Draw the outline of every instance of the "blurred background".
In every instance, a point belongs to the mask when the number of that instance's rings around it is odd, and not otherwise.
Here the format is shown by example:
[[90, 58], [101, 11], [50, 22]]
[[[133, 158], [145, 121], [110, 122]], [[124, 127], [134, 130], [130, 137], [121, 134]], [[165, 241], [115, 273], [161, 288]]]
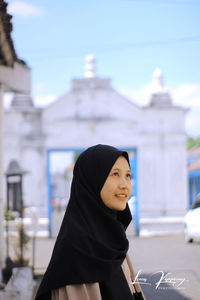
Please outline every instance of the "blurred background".
[[69, 198], [74, 163], [82, 151], [94, 144], [109, 144], [129, 152], [133, 179], [133, 191], [129, 204], [133, 216], [133, 220], [127, 231], [130, 241], [146, 238], [181, 236], [184, 247], [190, 242], [198, 242], [200, 237], [200, 56], [200, 0], [144, 0], [90, 1], [49, 1], [45, 0], [7, 1], [0, 0], [0, 221], [0, 267], [3, 271], [0, 280], [4, 289], [12, 273], [13, 267], [31, 267], [34, 276], [43, 274], [48, 262]]

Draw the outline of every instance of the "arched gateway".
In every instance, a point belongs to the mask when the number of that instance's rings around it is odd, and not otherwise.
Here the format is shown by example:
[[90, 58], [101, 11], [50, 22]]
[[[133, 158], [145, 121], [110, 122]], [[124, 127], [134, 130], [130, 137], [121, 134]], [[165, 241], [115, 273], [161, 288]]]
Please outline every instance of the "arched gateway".
[[[50, 217], [52, 204], [55, 204], [57, 198], [67, 197], [67, 193], [58, 195], [58, 191], [63, 189], [63, 178], [70, 178], [70, 169], [72, 162], [73, 154], [95, 144], [109, 144], [130, 151], [134, 170], [135, 190], [138, 205], [139, 215], [143, 217], [176, 216], [182, 216], [185, 212], [187, 204], [186, 139], [184, 121], [186, 110], [173, 105], [169, 93], [165, 89], [163, 83], [163, 76], [159, 69], [155, 71], [153, 79], [153, 92], [148, 106], [140, 107], [113, 89], [110, 78], [101, 78], [96, 75], [95, 57], [87, 56], [85, 77], [72, 79], [70, 91], [59, 98], [51, 104], [43, 109], [34, 108], [31, 98], [15, 97], [10, 108], [6, 113], [7, 126], [6, 131], [6, 166], [13, 157], [20, 161], [23, 168], [30, 171], [25, 180], [24, 199], [27, 205], [46, 207], [48, 203]], [[18, 129], [9, 126], [11, 120], [17, 120], [20, 127], [20, 135]], [[57, 174], [55, 160], [64, 175]], [[58, 152], [64, 157], [59, 159]]]

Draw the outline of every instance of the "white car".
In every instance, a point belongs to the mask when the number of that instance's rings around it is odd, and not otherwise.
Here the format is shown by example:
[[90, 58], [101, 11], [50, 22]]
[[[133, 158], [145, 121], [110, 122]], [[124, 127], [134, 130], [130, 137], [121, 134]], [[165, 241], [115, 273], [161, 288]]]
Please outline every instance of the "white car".
[[185, 239], [186, 241], [191, 243], [192, 242], [195, 240], [200, 240], [200, 193], [195, 200], [192, 206], [192, 207], [187, 213], [185, 217], [184, 224], [184, 231]]

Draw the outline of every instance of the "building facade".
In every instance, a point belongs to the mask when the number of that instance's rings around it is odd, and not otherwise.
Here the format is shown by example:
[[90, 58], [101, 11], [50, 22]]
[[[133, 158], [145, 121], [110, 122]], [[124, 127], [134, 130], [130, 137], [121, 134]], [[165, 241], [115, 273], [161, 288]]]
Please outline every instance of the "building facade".
[[4, 127], [4, 120], [3, 99], [4, 93], [7, 92], [22, 93], [28, 95], [30, 94], [31, 86], [31, 74], [30, 69], [25, 62], [19, 59], [15, 51], [15, 50], [11, 35], [12, 29], [12, 24], [11, 22], [12, 16], [7, 13], [7, 4], [4, 0], [0, 0], [0, 268], [3, 263], [5, 250], [4, 243], [4, 231], [3, 224], [2, 220], [4, 219], [4, 178], [5, 172], [4, 159], [4, 150], [7, 148], [4, 144], [4, 138], [5, 134]]
[[140, 107], [116, 91], [112, 86], [110, 78], [101, 78], [96, 75], [95, 68], [95, 60], [93, 56], [87, 56], [85, 77], [72, 79], [69, 92], [58, 98], [51, 104], [43, 109], [35, 108], [30, 96], [20, 95], [15, 95], [10, 108], [5, 111], [5, 170], [11, 159], [17, 159], [23, 168], [30, 172], [25, 176], [24, 189], [24, 201], [27, 206], [35, 206], [46, 207], [51, 204], [51, 199], [47, 200], [51, 194], [51, 173], [48, 153], [52, 152], [73, 151], [80, 151], [94, 144], [110, 144], [137, 153], [137, 168], [135, 176], [137, 183], [137, 196], [139, 215], [143, 217], [176, 216], [183, 216], [188, 205], [187, 186], [186, 143], [186, 136], [184, 127], [186, 110], [173, 104], [169, 93], [164, 86], [162, 73], [157, 69], [153, 75], [153, 88], [149, 104], [144, 107]]
[[200, 147], [194, 147], [188, 151], [187, 158], [188, 168], [188, 172], [189, 190], [189, 201], [188, 206], [190, 209], [192, 205], [194, 201], [194, 200], [200, 192]]

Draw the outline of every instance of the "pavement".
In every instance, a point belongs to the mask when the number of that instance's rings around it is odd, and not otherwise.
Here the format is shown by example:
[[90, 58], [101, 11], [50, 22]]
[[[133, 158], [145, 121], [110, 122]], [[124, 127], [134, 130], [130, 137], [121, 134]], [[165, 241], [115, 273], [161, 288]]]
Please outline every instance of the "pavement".
[[147, 300], [200, 300], [200, 242], [192, 243], [186, 243], [183, 234], [175, 234], [173, 235], [142, 237], [139, 238], [135, 237], [129, 237], [130, 245], [129, 252], [133, 265], [134, 269], [138, 274], [140, 283]]
[[[183, 234], [175, 234], [154, 236], [142, 237], [136, 237], [129, 233], [129, 253], [136, 273], [140, 272], [138, 277], [147, 300], [200, 300], [200, 243], [186, 243]], [[46, 239], [46, 248], [43, 244], [44, 240], [40, 239], [38, 242], [36, 254], [36, 266], [43, 267], [40, 269], [36, 269], [39, 274], [44, 271], [48, 263], [55, 240], [56, 239]]]
[[[129, 252], [135, 272], [138, 274], [138, 280], [140, 281], [142, 288], [147, 300], [200, 300], [200, 243], [198, 242], [189, 244], [185, 242], [183, 234], [174, 234], [143, 237], [136, 237], [129, 233]], [[55, 238], [46, 238], [37, 238], [35, 245], [35, 275], [42, 275], [47, 267], [53, 248], [55, 242]], [[31, 264], [33, 259], [32, 252], [32, 248], [33, 244], [31, 242], [28, 255]], [[40, 276], [37, 283], [41, 280]], [[10, 298], [2, 300], [10, 300]], [[34, 293], [35, 293], [37, 288], [35, 288]]]

